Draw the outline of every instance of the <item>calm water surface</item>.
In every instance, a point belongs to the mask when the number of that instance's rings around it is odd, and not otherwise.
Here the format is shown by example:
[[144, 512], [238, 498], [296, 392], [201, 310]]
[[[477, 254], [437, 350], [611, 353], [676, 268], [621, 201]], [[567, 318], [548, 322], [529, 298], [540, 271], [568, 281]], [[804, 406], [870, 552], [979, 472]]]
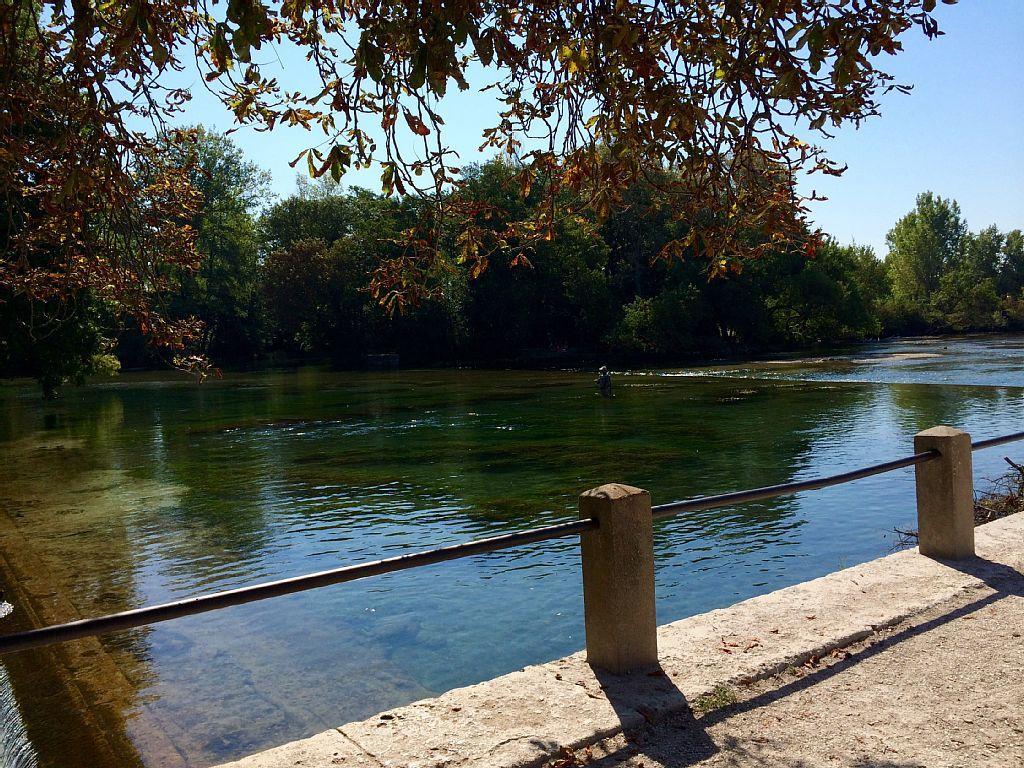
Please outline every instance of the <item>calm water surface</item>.
[[[44, 405], [28, 385], [0, 386], [0, 581], [15, 609], [0, 631], [114, 611], [574, 518], [579, 491], [616, 480], [650, 489], [655, 503], [832, 473], [907, 454], [914, 431], [941, 423], [958, 425], [981, 437], [1024, 429], [1024, 338], [909, 341], [861, 348], [848, 357], [616, 374], [614, 400], [597, 397], [589, 372], [406, 371], [390, 373], [287, 372], [233, 375], [198, 387], [169, 375], [131, 375], [67, 392], [61, 402]], [[25, 731], [41, 766], [211, 765], [429, 695], [572, 652], [583, 645], [578, 545], [567, 539], [400, 573], [154, 626], [145, 630], [9, 657], [0, 680], [17, 701], [0, 720]], [[686, 515], [658, 524], [656, 535], [659, 623], [674, 620], [884, 555], [894, 546], [893, 527], [913, 524], [913, 471], [907, 470], [790, 498]], [[1011, 447], [976, 454], [976, 477], [994, 477]]]

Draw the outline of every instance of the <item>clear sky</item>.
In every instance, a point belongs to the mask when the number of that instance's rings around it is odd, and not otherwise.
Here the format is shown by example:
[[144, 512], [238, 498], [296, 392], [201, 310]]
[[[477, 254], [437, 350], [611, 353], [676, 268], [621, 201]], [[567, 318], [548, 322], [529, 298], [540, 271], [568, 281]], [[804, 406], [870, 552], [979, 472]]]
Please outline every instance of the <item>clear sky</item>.
[[846, 129], [827, 145], [834, 158], [850, 165], [848, 171], [838, 179], [815, 177], [814, 183], [830, 200], [814, 205], [815, 223], [844, 242], [855, 241], [875, 247], [878, 256], [885, 255], [885, 234], [897, 218], [913, 207], [916, 194], [926, 190], [957, 199], [972, 230], [995, 224], [1004, 230], [1024, 228], [1024, 0], [963, 0], [955, 6], [938, 5], [936, 16], [945, 35], [929, 42], [923, 35], [907, 34], [903, 52], [886, 63], [899, 82], [915, 84], [911, 95], [890, 94], [883, 102], [882, 114], [856, 130]]
[[[842, 177], [812, 176], [805, 191], [815, 188], [830, 199], [813, 205], [813, 221], [841, 241], [872, 245], [880, 257], [885, 254], [885, 235], [896, 219], [912, 208], [915, 196], [926, 189], [958, 201], [972, 230], [995, 224], [1004, 230], [1024, 227], [1024, 0], [963, 0], [955, 6], [939, 5], [935, 15], [946, 34], [931, 42], [915, 29], [904, 35], [904, 53], [881, 59], [882, 67], [896, 76], [898, 82], [915, 85], [911, 95], [890, 94], [883, 99], [882, 114], [859, 128], [847, 128], [825, 144], [833, 158], [850, 166]], [[294, 191], [296, 172], [287, 164], [303, 149], [320, 138], [299, 128], [280, 128], [268, 134], [242, 129], [232, 135], [248, 156], [272, 174], [272, 192], [281, 197]], [[469, 92], [444, 99], [448, 143], [460, 151], [463, 163], [485, 159], [477, 153], [482, 128], [492, 123], [496, 105], [490, 96]], [[223, 130], [231, 127], [231, 115], [201, 88], [197, 79], [186, 120]], [[379, 189], [379, 170], [350, 175], [345, 182]]]

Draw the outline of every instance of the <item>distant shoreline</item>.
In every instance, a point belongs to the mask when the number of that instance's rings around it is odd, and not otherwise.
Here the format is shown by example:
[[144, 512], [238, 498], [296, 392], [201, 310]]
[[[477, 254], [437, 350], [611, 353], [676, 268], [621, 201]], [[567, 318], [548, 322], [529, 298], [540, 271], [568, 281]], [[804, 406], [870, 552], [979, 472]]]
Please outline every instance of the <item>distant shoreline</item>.
[[[737, 350], [728, 354], [696, 353], [690, 355], [667, 357], [635, 355], [631, 356], [592, 351], [539, 352], [535, 355], [471, 360], [453, 360], [429, 365], [416, 360], [404, 365], [401, 360], [398, 369], [437, 370], [467, 369], [472, 370], [592, 370], [605, 363], [613, 368], [666, 368], [753, 363], [772, 365], [797, 365], [830, 361], [855, 354], [869, 346], [933, 341], [980, 340], [1003, 337], [1024, 339], [1024, 332], [993, 331], [962, 334], [931, 334], [894, 336], [797, 347], [777, 347]], [[225, 365], [220, 368], [226, 373], [293, 369], [310, 366], [323, 366], [333, 370], [376, 370], [364, 364], [347, 364], [327, 358], [283, 359], [270, 356], [247, 365]], [[941, 353], [910, 352], [875, 358], [896, 360], [941, 357]], [[155, 367], [124, 368], [123, 372], [150, 372], [170, 369]]]
[[[378, 368], [365, 364], [364, 360], [347, 364], [326, 358], [286, 359], [271, 356], [243, 365], [238, 364], [219, 366], [224, 374], [288, 372], [311, 367], [335, 371], [391, 373], [406, 370], [449, 371], [453, 370], [574, 371], [588, 372], [605, 363], [613, 370], [682, 369], [755, 364], [782, 368], [843, 362], [853, 365], [890, 361], [937, 359], [942, 357], [941, 352], [892, 352], [853, 358], [864, 354], [866, 348], [887, 345], [935, 342], [978, 341], [1000, 338], [1024, 338], [1024, 333], [1002, 332], [979, 332], [967, 334], [900, 336], [797, 348], [738, 351], [728, 355], [697, 355], [662, 359], [654, 357], [623, 357], [592, 352], [549, 353], [517, 358], [499, 358], [469, 361], [446, 361], [429, 365], [417, 360], [391, 368]], [[191, 377], [172, 368], [161, 366], [121, 368], [123, 374], [169, 374], [187, 382]], [[85, 381], [89, 384], [116, 381], [115, 377], [91, 376]], [[0, 382], [7, 385], [32, 381], [23, 377], [0, 378]]]

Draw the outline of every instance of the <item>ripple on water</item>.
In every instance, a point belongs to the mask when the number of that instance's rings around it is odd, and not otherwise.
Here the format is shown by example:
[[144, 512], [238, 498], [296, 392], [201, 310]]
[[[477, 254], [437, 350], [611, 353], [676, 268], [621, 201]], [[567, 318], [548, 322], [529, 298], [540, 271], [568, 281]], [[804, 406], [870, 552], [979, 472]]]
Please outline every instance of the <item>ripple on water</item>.
[[[980, 436], [1019, 429], [1024, 377], [1024, 349], [1019, 343], [951, 342], [946, 350], [902, 342], [836, 358], [618, 376], [615, 400], [603, 401], [592, 392], [592, 375], [567, 372], [401, 372], [382, 379], [356, 373], [251, 374], [201, 389], [143, 383], [79, 390], [65, 403], [61, 438], [48, 433], [38, 405], [24, 397], [0, 400], [5, 433], [23, 437], [0, 445], [13, 472], [0, 479], [0, 502], [83, 614], [128, 608], [573, 519], [580, 490], [613, 480], [651, 489], [655, 503], [830, 474], [907, 453], [912, 432], [942, 422], [964, 425]], [[105, 644], [127, 671], [137, 696], [124, 713], [149, 712], [172, 731], [176, 748], [196, 763], [215, 763], [450, 688], [574, 651], [583, 645], [578, 543], [561, 539], [161, 624]], [[906, 471], [794, 497], [686, 514], [658, 523], [655, 534], [660, 621], [677, 619], [884, 554], [892, 544], [887, 535], [913, 508], [913, 474]], [[976, 455], [978, 477], [998, 473], [1002, 453]]]

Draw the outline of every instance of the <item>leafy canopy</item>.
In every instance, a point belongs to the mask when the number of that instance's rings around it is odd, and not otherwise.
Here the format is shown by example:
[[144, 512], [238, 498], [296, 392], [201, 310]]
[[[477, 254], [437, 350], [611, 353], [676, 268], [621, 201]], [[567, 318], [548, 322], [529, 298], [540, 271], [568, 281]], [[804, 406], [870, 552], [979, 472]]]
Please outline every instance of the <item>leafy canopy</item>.
[[[903, 87], [876, 65], [879, 56], [901, 51], [900, 36], [915, 26], [931, 37], [939, 34], [932, 12], [937, 0], [695, 0], [679, 3], [645, 0], [514, 0], [230, 0], [225, 4], [192, 0], [10, 0], [0, 8], [0, 124], [2, 168], [4, 283], [30, 295], [53, 295], [69, 284], [98, 290], [137, 312], [161, 291], [161, 262], [194, 262], [188, 175], [161, 167], [161, 145], [153, 134], [191, 98], [178, 73], [196, 66], [239, 123], [268, 131], [287, 124], [312, 130], [311, 146], [300, 157], [312, 175], [340, 178], [351, 168], [378, 167], [385, 192], [422, 193], [433, 209], [404, 234], [405, 252], [380, 264], [371, 287], [392, 308], [418, 299], [438, 274], [440, 233], [453, 222], [464, 230], [459, 258], [485, 266], [491, 249], [523, 249], [554, 236], [560, 221], [587, 212], [603, 217], [622, 204], [622, 192], [655, 169], [664, 172], [675, 216], [689, 223], [683, 235], [664, 244], [663, 258], [699, 253], [712, 274], [730, 270], [778, 245], [806, 240], [805, 202], [793, 188], [800, 171], [841, 172], [813, 143], [814, 137], [878, 113], [880, 94]], [[446, 92], [455, 89], [490, 89], [504, 106], [481, 138], [482, 146], [509, 154], [519, 168], [515, 185], [544, 199], [529, 218], [509, 221], [483, 248], [474, 232], [482, 213], [460, 196], [462, 148], [448, 145], [440, 111]], [[316, 76], [313, 89], [281, 69], [271, 49], [297, 49]], [[174, 342], [181, 337], [143, 311], [143, 323]]]

